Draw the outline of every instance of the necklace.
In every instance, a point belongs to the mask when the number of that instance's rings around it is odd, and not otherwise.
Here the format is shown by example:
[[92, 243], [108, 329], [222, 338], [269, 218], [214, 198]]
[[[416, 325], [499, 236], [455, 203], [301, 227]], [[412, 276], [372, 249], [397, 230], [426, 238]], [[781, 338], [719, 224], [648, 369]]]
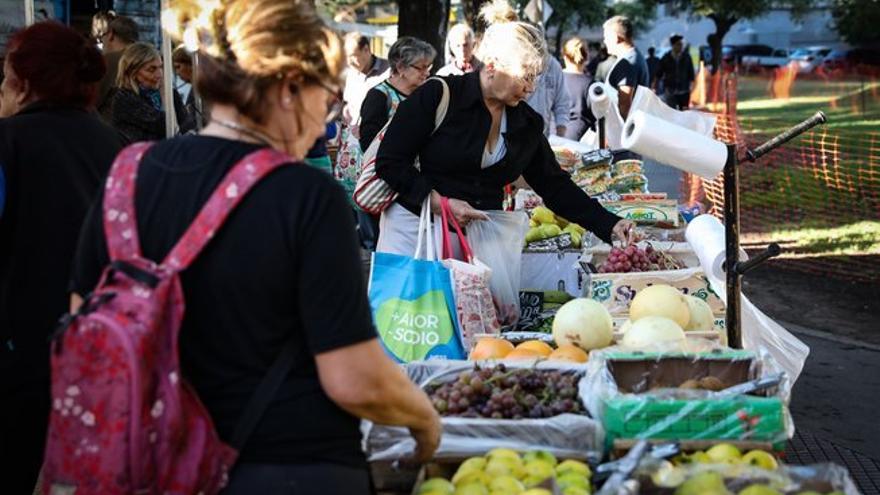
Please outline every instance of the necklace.
[[233, 130], [250, 137], [265, 145], [270, 146], [272, 140], [268, 135], [237, 122], [214, 118], [212, 118], [211, 121], [223, 127]]

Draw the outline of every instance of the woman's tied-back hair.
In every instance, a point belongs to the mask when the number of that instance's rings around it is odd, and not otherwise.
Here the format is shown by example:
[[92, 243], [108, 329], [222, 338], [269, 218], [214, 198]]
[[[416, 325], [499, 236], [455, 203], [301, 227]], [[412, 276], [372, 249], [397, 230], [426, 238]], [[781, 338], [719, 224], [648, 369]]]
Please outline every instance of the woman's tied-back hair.
[[538, 75], [543, 71], [547, 50], [542, 30], [530, 24], [518, 21], [518, 17], [512, 6], [505, 0], [494, 0], [481, 8], [480, 15], [489, 26], [484, 33], [477, 51], [477, 58], [487, 65], [495, 65], [514, 76]]
[[45, 21], [34, 24], [11, 35], [7, 43], [6, 57], [15, 76], [10, 82], [16, 84], [28, 83], [29, 90], [41, 101], [84, 108], [93, 105], [97, 96], [98, 84], [106, 72], [106, 65], [102, 55], [93, 42], [76, 31], [55, 21]]
[[563, 47], [563, 56], [569, 61], [578, 66], [588, 60], [588, 47], [580, 37], [574, 37], [568, 40], [567, 40]]
[[338, 86], [344, 63], [343, 48], [339, 37], [319, 18], [311, 0], [172, 0], [170, 9], [163, 13], [163, 27], [182, 40], [191, 51], [198, 51], [199, 70], [195, 77], [196, 90], [206, 102], [234, 105], [239, 112], [258, 123], [262, 123], [266, 112], [266, 92], [274, 83], [287, 77], [299, 82], [309, 81]]
[[436, 49], [428, 43], [419, 39], [412, 37], [400, 37], [391, 47], [388, 54], [388, 59], [392, 73], [396, 74], [400, 72], [399, 66], [412, 66], [416, 63], [422, 60], [428, 60], [431, 65], [436, 55]]
[[118, 72], [116, 82], [116, 87], [123, 89], [128, 89], [136, 93], [140, 90], [136, 77], [138, 71], [145, 65], [154, 60], [161, 58], [160, 52], [150, 44], [139, 42], [128, 46], [122, 53], [119, 62]]

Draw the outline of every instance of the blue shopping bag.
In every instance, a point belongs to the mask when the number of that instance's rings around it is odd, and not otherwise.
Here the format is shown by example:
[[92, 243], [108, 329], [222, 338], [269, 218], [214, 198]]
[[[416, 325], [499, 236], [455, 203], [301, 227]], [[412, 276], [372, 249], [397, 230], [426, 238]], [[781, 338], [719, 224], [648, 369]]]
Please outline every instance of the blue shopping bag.
[[[370, 282], [369, 298], [376, 327], [385, 350], [395, 360], [403, 363], [434, 358], [466, 359], [460, 336], [450, 272], [441, 262], [435, 259], [429, 209], [423, 209], [420, 225], [418, 246], [414, 257], [388, 253], [374, 253]], [[418, 259], [424, 232], [430, 233], [427, 237], [427, 259]]]

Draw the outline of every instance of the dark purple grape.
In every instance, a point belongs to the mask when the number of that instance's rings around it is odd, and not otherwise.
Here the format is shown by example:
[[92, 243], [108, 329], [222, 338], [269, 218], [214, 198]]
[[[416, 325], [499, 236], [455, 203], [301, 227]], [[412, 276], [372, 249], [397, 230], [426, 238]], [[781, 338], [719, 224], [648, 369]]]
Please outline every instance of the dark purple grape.
[[484, 382], [482, 378], [478, 376], [474, 377], [471, 381], [471, 385], [470, 385], [475, 392], [482, 392], [484, 388]]
[[458, 402], [458, 406], [460, 410], [466, 410], [469, 406], [470, 408], [470, 401], [466, 398], [462, 397]]
[[538, 400], [534, 395], [530, 394], [528, 394], [523, 398], [522, 402], [523, 406], [530, 408], [534, 408], [533, 407], [538, 404]]
[[448, 398], [450, 401], [455, 402], [459, 401], [462, 397], [462, 394], [458, 389], [454, 389], [449, 393]]
[[474, 392], [473, 387], [469, 385], [466, 385], [461, 388], [461, 394], [465, 397], [470, 397], [472, 396]]

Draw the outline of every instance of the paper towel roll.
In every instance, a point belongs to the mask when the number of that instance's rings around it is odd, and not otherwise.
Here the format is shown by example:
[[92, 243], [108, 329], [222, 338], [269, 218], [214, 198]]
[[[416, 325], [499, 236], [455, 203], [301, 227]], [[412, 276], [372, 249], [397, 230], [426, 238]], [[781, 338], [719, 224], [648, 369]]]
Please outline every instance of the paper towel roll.
[[727, 159], [727, 147], [722, 143], [691, 130], [671, 123], [641, 111], [632, 112], [624, 127], [621, 143], [623, 147], [664, 164], [710, 179], [715, 178], [723, 169]]
[[[715, 216], [704, 214], [696, 217], [688, 224], [685, 234], [686, 239], [698, 257], [702, 268], [705, 273], [723, 282], [726, 278], [725, 271], [723, 265], [726, 258], [725, 227]], [[744, 262], [748, 257], [744, 250], [740, 248], [739, 259]]]

